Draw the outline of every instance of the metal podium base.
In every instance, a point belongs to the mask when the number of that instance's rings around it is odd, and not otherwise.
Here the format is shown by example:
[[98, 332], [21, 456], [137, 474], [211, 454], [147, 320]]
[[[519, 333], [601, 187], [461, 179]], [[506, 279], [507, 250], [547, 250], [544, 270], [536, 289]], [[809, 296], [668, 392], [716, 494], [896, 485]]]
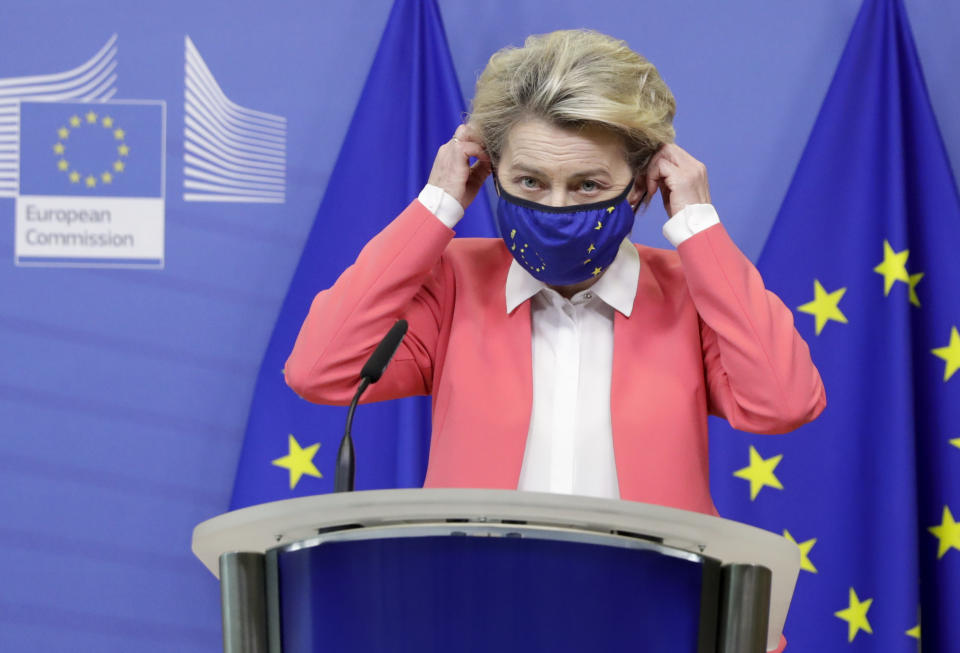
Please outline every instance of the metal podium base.
[[224, 653], [268, 653], [267, 638], [267, 589], [265, 569], [265, 555], [260, 553], [242, 552], [229, 552], [220, 556], [221, 597]]
[[[278, 580], [278, 555], [315, 550], [325, 544], [365, 539], [373, 534], [350, 529], [338, 532], [329, 532], [311, 540], [271, 550], [266, 554], [229, 552], [220, 557], [224, 646], [224, 653], [282, 653]], [[701, 620], [699, 642], [693, 645], [698, 653], [765, 653], [770, 593], [771, 571], [759, 565], [733, 564], [722, 565], [688, 553], [690, 559], [698, 558], [706, 565], [702, 576], [701, 615], [716, 615], [715, 619]], [[392, 532], [411, 530], [420, 535], [483, 538], [528, 538], [599, 544], [660, 553], [672, 557], [678, 555], [658, 543], [616, 535], [599, 535], [554, 528], [541, 529], [518, 525], [470, 524], [451, 523], [400, 527]], [[677, 633], [677, 644], [686, 638], [686, 633]], [[515, 636], [523, 639], [523, 633], [517, 632]], [[662, 628], [671, 629], [666, 622]], [[719, 569], [708, 573], [708, 568]]]

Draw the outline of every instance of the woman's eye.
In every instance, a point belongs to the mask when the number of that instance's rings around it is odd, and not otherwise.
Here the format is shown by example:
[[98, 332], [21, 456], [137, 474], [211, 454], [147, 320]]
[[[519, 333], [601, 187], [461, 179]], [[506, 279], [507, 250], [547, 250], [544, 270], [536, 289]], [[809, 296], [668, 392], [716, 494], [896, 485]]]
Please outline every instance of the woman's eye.
[[591, 180], [586, 180], [581, 183], [581, 190], [588, 192], [592, 192], [598, 189], [598, 186], [596, 182]]
[[520, 182], [521, 186], [526, 189], [536, 189], [538, 185], [536, 179], [529, 177], [521, 177]]

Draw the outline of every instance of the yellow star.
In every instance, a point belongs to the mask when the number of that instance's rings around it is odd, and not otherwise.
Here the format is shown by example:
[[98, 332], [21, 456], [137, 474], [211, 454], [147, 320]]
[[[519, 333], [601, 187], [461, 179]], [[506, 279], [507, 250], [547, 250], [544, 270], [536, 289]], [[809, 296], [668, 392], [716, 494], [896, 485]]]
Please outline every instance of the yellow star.
[[612, 213], [615, 209], [615, 207], [611, 206], [610, 208], [609, 206], [607, 210], [608, 214]]
[[64, 139], [68, 138], [69, 134], [69, 130], [66, 127], [62, 127], [58, 129], [57, 133], [59, 138]]
[[950, 444], [951, 444], [959, 449], [960, 449], [960, 438], [955, 438], [950, 440]]
[[114, 136], [116, 140], [123, 140], [125, 137], [125, 131], [122, 129], [116, 129], [114, 132]]
[[96, 113], [92, 111], [91, 111], [86, 114], [86, 119], [87, 123], [92, 124], [96, 123], [98, 117]]
[[110, 116], [106, 116], [102, 119], [101, 124], [102, 124], [104, 128], [112, 128], [114, 120]]
[[920, 639], [920, 626], [919, 624], [914, 627], [906, 631], [905, 630], [905, 634], [918, 640]]
[[918, 307], [921, 305], [916, 292], [916, 286], [923, 277], [925, 273], [917, 273], [909, 275], [908, 285], [909, 283], [909, 300], [913, 305]]
[[603, 226], [602, 222], [598, 220], [597, 222], [597, 226], [593, 229], [596, 230], [601, 230]]
[[81, 119], [77, 115], [73, 115], [69, 120], [70, 125], [74, 127], [79, 127], [81, 123]]
[[942, 523], [938, 526], [929, 527], [928, 530], [939, 540], [938, 555], [938, 559], [942, 558], [952, 547], [960, 551], [960, 522], [955, 522], [949, 507], [944, 506], [942, 517]]
[[78, 183], [80, 179], [80, 174], [76, 171], [72, 171], [69, 175], [69, 179], [71, 183]]
[[944, 376], [944, 382], [948, 381], [951, 377], [960, 367], [960, 333], [958, 333], [957, 327], [953, 326], [951, 330], [950, 341], [947, 346], [936, 348], [930, 351], [936, 356], [946, 361]]
[[510, 235], [511, 239], [515, 238], [516, 234], [516, 229], [512, 229]]
[[585, 265], [591, 262], [593, 260], [588, 258], [584, 261], [584, 265]]
[[323, 477], [313, 463], [313, 458], [321, 444], [316, 443], [306, 448], [301, 448], [293, 435], [289, 433], [288, 440], [288, 454], [272, 461], [272, 464], [289, 470], [289, 484], [292, 491], [304, 474], [319, 478]]
[[828, 321], [833, 320], [845, 324], [849, 322], [838, 306], [847, 289], [842, 288], [828, 294], [816, 278], [814, 284], [814, 300], [797, 307], [798, 311], [810, 314], [815, 316], [815, 325], [816, 335], [819, 335]]
[[129, 152], [129, 147], [125, 144], [118, 146], [118, 152], [120, 156], [127, 156]]
[[92, 188], [96, 186], [96, 178], [91, 175], [86, 177], [85, 182], [87, 187]]
[[848, 642], [852, 642], [859, 631], [863, 630], [872, 635], [872, 629], [867, 618], [867, 612], [872, 604], [873, 598], [860, 602], [852, 586], [849, 590], [849, 606], [843, 610], [834, 613], [834, 615], [848, 623]]
[[65, 150], [63, 144], [58, 142], [58, 143], [53, 146], [53, 150], [55, 154], [63, 154]]
[[884, 239], [884, 260], [872, 270], [884, 276], [884, 293], [887, 297], [895, 281], [901, 281], [909, 283], [909, 277], [905, 265], [909, 255], [909, 250], [904, 250], [901, 252], [894, 252], [888, 241]]
[[815, 544], [818, 539], [814, 538], [798, 543], [789, 532], [785, 529], [783, 533], [784, 537], [796, 545], [800, 548], [801, 560], [800, 569], [813, 573], [817, 573], [817, 570], [808, 557], [811, 549]]
[[116, 172], [123, 172], [125, 165], [123, 162], [118, 160], [118, 161], [114, 162], [113, 167]]
[[62, 171], [66, 171], [69, 167], [69, 165], [67, 161], [62, 159], [58, 161], [58, 169]]
[[592, 274], [594, 275], [592, 276], [597, 276], [601, 274], [602, 270], [602, 268], [600, 267], [595, 267]]
[[777, 455], [768, 459], [763, 459], [751, 444], [749, 452], [750, 462], [748, 466], [734, 472], [733, 476], [750, 481], [751, 501], [755, 499], [762, 488], [766, 486], [778, 489], [783, 489], [782, 485], [775, 475], [774, 470], [784, 455]]
[[112, 182], [112, 176], [110, 172], [103, 172], [101, 176], [101, 181], [102, 179], [103, 183], [108, 184]]
[[594, 244], [592, 244], [588, 247], [587, 252], [588, 253], [589, 253], [593, 252], [596, 248]]

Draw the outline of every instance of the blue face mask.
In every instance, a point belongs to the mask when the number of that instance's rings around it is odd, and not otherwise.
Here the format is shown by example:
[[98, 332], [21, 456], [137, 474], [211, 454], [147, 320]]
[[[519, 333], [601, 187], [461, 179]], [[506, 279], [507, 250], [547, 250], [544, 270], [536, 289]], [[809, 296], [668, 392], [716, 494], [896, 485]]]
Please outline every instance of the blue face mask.
[[562, 207], [553, 207], [539, 204], [509, 195], [495, 178], [495, 184], [499, 197], [497, 221], [501, 236], [517, 262], [533, 276], [546, 284], [555, 286], [572, 285], [600, 275], [613, 261], [623, 240], [631, 231], [634, 220], [634, 212], [627, 200], [633, 182], [617, 197], [602, 202]]

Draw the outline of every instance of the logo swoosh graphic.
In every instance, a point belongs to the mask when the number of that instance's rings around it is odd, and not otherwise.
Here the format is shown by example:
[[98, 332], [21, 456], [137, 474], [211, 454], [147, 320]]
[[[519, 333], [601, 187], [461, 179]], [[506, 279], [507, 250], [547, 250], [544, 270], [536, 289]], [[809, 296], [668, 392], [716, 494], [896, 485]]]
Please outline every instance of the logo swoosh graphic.
[[184, 201], [284, 203], [286, 188], [286, 118], [241, 106], [230, 100], [223, 91], [188, 35], [185, 44]]

